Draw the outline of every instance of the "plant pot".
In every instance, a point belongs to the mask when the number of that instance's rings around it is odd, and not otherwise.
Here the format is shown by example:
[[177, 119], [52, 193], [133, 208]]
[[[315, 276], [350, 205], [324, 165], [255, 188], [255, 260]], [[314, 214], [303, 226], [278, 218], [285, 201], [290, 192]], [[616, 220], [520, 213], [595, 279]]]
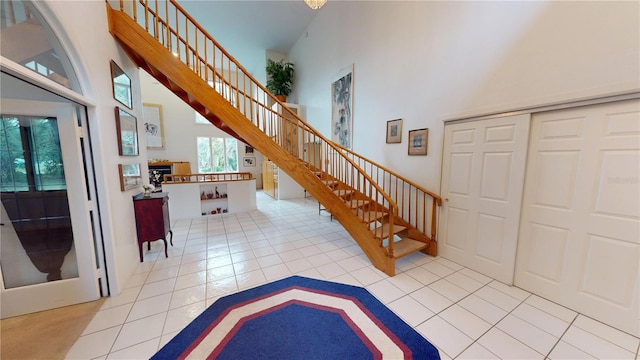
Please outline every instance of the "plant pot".
[[285, 101], [286, 103], [286, 96], [284, 95], [276, 95], [276, 98], [280, 101], [284, 103]]

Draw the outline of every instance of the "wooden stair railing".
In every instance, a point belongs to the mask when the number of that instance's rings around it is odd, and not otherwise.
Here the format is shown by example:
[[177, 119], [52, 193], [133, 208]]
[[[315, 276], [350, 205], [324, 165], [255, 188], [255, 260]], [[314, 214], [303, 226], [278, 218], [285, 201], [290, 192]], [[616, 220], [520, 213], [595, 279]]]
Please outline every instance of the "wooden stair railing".
[[436, 233], [437, 223], [437, 208], [443, 204], [440, 196], [403, 177], [395, 172], [360, 155], [347, 148], [341, 147], [343, 153], [350, 158], [362, 169], [399, 205], [397, 216], [408, 223], [412, 227], [421, 233], [414, 236], [420, 236], [420, 234], [429, 234], [426, 239], [429, 243], [429, 247], [425, 252], [430, 255], [437, 256], [437, 237]]
[[[393, 277], [395, 270], [395, 258], [423, 249], [429, 244], [429, 237], [411, 236], [420, 232], [398, 216], [398, 206], [393, 198], [389, 195], [337, 145], [327, 139], [280, 102], [259, 83], [173, 0], [166, 1], [150, 0], [120, 1], [114, 10], [107, 2], [110, 31], [137, 65], [144, 69], [216, 126], [255, 148], [275, 163], [319, 201], [346, 229], [377, 268]], [[396, 234], [406, 234], [406, 239], [396, 242]], [[331, 186], [327, 184], [326, 180], [332, 180]], [[339, 188], [333, 189], [333, 184], [338, 184]], [[435, 241], [435, 232], [431, 237]], [[334, 193], [341, 189], [346, 191]]]

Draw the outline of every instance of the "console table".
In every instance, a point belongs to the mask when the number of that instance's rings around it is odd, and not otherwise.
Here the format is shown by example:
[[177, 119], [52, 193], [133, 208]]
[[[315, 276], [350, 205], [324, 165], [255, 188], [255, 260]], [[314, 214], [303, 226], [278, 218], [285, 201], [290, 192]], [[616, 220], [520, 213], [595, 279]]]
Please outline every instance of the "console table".
[[143, 262], [142, 246], [144, 242], [148, 242], [148, 248], [150, 251], [150, 241], [163, 240], [165, 248], [165, 257], [168, 257], [167, 248], [167, 233], [169, 233], [171, 246], [173, 246], [172, 240], [173, 234], [170, 225], [168, 202], [169, 198], [166, 192], [160, 193], [151, 193], [149, 197], [145, 197], [141, 194], [135, 195], [133, 199], [139, 251], [140, 261]]

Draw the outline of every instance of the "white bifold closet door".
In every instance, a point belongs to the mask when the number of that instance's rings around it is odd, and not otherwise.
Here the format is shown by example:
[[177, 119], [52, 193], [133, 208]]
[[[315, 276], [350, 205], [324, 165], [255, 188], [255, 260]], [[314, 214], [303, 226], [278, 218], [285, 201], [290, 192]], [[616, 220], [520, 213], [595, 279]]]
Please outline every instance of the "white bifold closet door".
[[638, 291], [640, 250], [640, 100], [632, 100], [540, 113], [533, 115], [517, 256], [515, 285], [635, 335], [639, 335]]
[[513, 284], [515, 257], [523, 187], [526, 155], [530, 122], [530, 114], [522, 114], [475, 121], [447, 124], [445, 130], [442, 181], [442, 198], [444, 199], [440, 226], [439, 251], [442, 256], [453, 261], [508, 284]]

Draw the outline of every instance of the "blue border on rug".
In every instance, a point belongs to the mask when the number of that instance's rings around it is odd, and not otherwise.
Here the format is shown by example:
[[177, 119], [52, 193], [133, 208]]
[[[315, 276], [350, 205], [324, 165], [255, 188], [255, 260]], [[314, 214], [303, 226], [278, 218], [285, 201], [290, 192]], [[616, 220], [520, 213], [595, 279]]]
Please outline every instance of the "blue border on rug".
[[[355, 286], [297, 276], [292, 276], [287, 278], [219, 298], [208, 308], [164, 346], [151, 358], [152, 360], [177, 359], [198, 337], [213, 322], [230, 307], [241, 303], [295, 286], [303, 287], [356, 298], [371, 313], [392, 332], [411, 350], [413, 359], [440, 359], [439, 352], [435, 347], [364, 288]], [[268, 354], [255, 354], [251, 359], [270, 358]], [[284, 359], [280, 355], [278, 359]]]

